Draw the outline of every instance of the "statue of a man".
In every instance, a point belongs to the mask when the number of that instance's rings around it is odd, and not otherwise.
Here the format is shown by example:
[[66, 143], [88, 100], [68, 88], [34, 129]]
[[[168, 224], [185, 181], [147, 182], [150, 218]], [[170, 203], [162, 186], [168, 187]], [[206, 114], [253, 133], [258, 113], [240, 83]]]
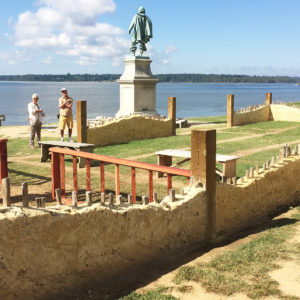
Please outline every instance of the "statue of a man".
[[129, 27], [129, 32], [132, 36], [132, 39], [130, 51], [135, 57], [135, 52], [137, 48], [136, 46], [139, 42], [140, 46], [140, 56], [142, 56], [143, 52], [147, 50], [147, 49], [145, 45], [152, 37], [152, 23], [150, 19], [145, 15], [145, 11], [144, 7], [140, 7], [139, 9], [139, 13], [138, 13], [134, 16], [132, 21]]

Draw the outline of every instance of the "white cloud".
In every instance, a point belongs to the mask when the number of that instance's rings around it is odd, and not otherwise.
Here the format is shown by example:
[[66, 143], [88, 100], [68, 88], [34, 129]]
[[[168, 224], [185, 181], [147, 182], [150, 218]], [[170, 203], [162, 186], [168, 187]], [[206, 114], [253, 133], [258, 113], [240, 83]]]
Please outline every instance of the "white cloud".
[[28, 54], [22, 51], [17, 51], [11, 52], [5, 51], [7, 52], [0, 52], [0, 60], [2, 60], [6, 62], [11, 65], [16, 64], [20, 62], [28, 62], [32, 60], [33, 59], [32, 55], [28, 55]]
[[176, 46], [172, 45], [168, 45], [165, 49], [165, 54], [169, 54], [173, 52], [176, 52], [177, 50]]
[[7, 34], [7, 38], [16, 46], [26, 49], [30, 49], [37, 52], [46, 50], [51, 52], [55, 55], [69, 56], [73, 57], [78, 64], [83, 65], [95, 64], [103, 57], [109, 58], [114, 65], [128, 50], [130, 46], [130, 40], [124, 37], [125, 31], [118, 27], [105, 23], [101, 23], [97, 21], [98, 15], [115, 12], [116, 6], [113, 0], [39, 0], [39, 7], [36, 12], [27, 11], [20, 14], [14, 26], [14, 34], [11, 36]]

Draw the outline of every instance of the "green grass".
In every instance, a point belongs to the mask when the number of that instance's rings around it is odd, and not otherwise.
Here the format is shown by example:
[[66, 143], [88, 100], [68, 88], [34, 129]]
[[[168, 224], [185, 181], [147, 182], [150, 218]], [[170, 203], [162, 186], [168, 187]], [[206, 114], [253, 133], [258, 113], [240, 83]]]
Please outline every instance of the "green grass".
[[142, 294], [132, 293], [130, 295], [117, 299], [120, 300], [176, 300], [179, 298], [176, 298], [170, 295], [166, 294], [168, 288], [164, 287], [160, 287], [160, 288], [150, 291], [147, 292]]
[[299, 224], [300, 216], [300, 212], [289, 219], [279, 219], [274, 221], [268, 230], [260, 234], [253, 240], [239, 247], [233, 251], [229, 251], [222, 255], [218, 256], [209, 262], [198, 264], [195, 266], [187, 266], [180, 268], [174, 280], [177, 285], [187, 281], [192, 281], [199, 282], [208, 291], [229, 296], [238, 293], [245, 293], [249, 297], [255, 299], [271, 296], [276, 296], [282, 299], [296, 299], [295, 297], [291, 297], [282, 293], [279, 288], [279, 284], [267, 274], [271, 271], [279, 268], [278, 261], [290, 259], [293, 256], [299, 254], [300, 244], [292, 244], [287, 241], [292, 237], [295, 230], [295, 224]]
[[225, 115], [223, 116], [212, 116], [202, 117], [198, 117], [188, 118], [189, 121], [197, 122], [210, 123], [226, 123], [227, 121], [227, 116]]

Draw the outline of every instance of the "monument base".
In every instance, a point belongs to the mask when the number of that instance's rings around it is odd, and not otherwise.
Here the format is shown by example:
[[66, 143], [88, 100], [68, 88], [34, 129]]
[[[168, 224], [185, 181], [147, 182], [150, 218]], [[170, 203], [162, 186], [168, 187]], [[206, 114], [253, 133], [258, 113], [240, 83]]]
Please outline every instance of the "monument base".
[[151, 60], [147, 57], [133, 56], [128, 56], [125, 61], [125, 70], [124, 72], [118, 81], [120, 84], [120, 108], [115, 117], [127, 116], [128, 115], [135, 114], [151, 116], [159, 116], [156, 110], [156, 85], [158, 81], [152, 74], [150, 67]]
[[116, 113], [115, 117], [118, 118], [131, 115], [139, 115], [146, 116], [157, 117], [161, 116], [156, 112], [158, 111], [146, 111], [148, 110], [141, 111], [137, 111], [133, 112], [129, 111], [124, 111], [120, 110]]

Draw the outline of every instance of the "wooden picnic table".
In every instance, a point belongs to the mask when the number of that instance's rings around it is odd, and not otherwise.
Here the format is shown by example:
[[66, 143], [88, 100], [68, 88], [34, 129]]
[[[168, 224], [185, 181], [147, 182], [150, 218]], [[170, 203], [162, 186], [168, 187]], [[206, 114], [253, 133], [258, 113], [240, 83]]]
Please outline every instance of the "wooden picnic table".
[[[158, 155], [158, 164], [161, 165], [168, 166], [172, 166], [172, 157], [180, 157], [185, 159], [175, 165], [179, 165], [191, 159], [191, 151], [182, 150], [174, 149], [165, 149], [167, 150], [163, 150], [155, 152], [156, 155]], [[236, 177], [236, 160], [240, 157], [236, 156], [228, 155], [216, 154], [216, 161], [222, 164], [223, 166], [223, 176], [227, 176], [225, 177], [230, 178]], [[162, 177], [164, 173], [160, 173], [159, 172], [158, 177]]]
[[[53, 141], [50, 140], [46, 141], [42, 141], [38, 143], [41, 147], [41, 162], [45, 162], [52, 157], [50, 157], [49, 148], [54, 147], [62, 147], [72, 149], [79, 151], [90, 152], [88, 153], [93, 153], [95, 146], [95, 144], [80, 143], [74, 142], [59, 141], [51, 140]], [[79, 157], [78, 168], [83, 168], [86, 164], [86, 159], [84, 158]]]

